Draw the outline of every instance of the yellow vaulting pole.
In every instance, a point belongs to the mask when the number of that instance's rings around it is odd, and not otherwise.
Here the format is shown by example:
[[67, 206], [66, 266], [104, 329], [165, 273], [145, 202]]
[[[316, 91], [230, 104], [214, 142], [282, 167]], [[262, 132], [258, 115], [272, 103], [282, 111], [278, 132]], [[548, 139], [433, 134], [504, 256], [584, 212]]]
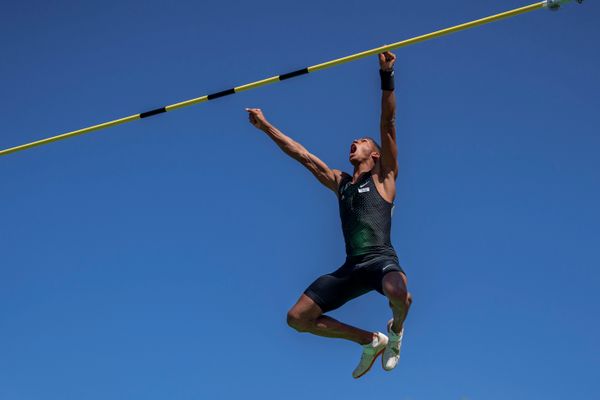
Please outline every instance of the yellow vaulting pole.
[[308, 68], [310, 72], [320, 70], [359, 59], [413, 44], [446, 35], [463, 30], [482, 25], [499, 20], [536, 10], [545, 7], [546, 1], [541, 2], [519, 8], [455, 26], [405, 40], [376, 48], [313, 66]]
[[430, 33], [365, 51], [305, 68], [288, 73], [274, 76], [219, 92], [188, 100], [141, 113], [91, 126], [32, 142], [9, 148], [0, 151], [1, 156], [75, 136], [103, 129], [139, 119], [150, 117], [162, 113], [212, 100], [232, 94], [288, 79], [298, 76], [350, 62], [355, 60], [435, 38], [478, 26], [543, 8], [554, 10], [571, 0], [547, 0], [458, 25]]
[[140, 114], [136, 114], [130, 116], [115, 120], [110, 121], [73, 131], [47, 138], [21, 145], [10, 148], [0, 151], [0, 156], [42, 145], [75, 136], [121, 124], [135, 120], [140, 119]]

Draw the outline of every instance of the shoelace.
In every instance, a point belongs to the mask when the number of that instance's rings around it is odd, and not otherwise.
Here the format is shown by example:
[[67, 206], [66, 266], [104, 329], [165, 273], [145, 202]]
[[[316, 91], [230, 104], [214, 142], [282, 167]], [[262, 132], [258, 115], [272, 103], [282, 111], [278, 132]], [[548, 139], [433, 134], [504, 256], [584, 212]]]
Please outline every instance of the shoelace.
[[388, 343], [389, 342], [400, 342], [402, 340], [402, 336], [401, 335], [395, 336], [397, 335], [389, 335]]
[[359, 367], [365, 365], [365, 364], [369, 364], [374, 355], [374, 353], [369, 353], [363, 352], [363, 355], [362, 353], [361, 357], [359, 364]]
[[400, 350], [400, 344], [402, 340], [402, 336], [400, 335], [390, 335], [389, 338], [388, 345], [389, 349], [393, 352], [395, 356], [399, 356]]
[[376, 349], [374, 347], [370, 347], [368, 348], [364, 348], [363, 351], [361, 358], [364, 357], [369, 356], [369, 357], [374, 355], [376, 353]]

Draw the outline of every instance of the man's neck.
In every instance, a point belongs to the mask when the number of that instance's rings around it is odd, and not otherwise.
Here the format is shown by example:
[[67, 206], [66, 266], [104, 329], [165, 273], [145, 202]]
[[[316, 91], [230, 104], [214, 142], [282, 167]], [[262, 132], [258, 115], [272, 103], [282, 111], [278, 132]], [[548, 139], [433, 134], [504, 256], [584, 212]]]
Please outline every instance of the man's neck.
[[369, 171], [374, 167], [374, 163], [370, 160], [359, 164], [355, 165], [352, 179], [352, 183], [355, 183], [362, 174]]

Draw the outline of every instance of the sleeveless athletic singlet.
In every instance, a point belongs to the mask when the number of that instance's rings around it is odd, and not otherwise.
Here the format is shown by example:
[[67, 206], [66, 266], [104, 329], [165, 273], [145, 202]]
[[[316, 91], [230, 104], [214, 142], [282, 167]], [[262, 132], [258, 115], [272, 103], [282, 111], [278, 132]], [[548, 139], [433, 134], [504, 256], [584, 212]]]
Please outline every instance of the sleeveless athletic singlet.
[[395, 251], [390, 241], [391, 220], [393, 205], [382, 198], [374, 184], [371, 172], [365, 172], [355, 184], [351, 183], [352, 177], [345, 175], [340, 183], [338, 194], [340, 215], [345, 242], [347, 256], [352, 257], [371, 253], [395, 256]]

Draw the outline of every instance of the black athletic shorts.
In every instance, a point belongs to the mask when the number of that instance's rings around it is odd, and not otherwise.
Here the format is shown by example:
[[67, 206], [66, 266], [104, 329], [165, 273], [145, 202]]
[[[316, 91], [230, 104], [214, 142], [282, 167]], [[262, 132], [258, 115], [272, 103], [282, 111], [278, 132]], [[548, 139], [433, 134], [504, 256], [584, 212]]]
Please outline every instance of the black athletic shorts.
[[338, 308], [350, 300], [374, 290], [383, 295], [382, 280], [385, 274], [394, 271], [404, 272], [400, 266], [397, 256], [376, 254], [368, 254], [359, 256], [347, 257], [345, 262], [340, 268], [333, 272], [322, 276], [316, 279], [304, 292], [310, 298], [321, 308], [324, 313]]

